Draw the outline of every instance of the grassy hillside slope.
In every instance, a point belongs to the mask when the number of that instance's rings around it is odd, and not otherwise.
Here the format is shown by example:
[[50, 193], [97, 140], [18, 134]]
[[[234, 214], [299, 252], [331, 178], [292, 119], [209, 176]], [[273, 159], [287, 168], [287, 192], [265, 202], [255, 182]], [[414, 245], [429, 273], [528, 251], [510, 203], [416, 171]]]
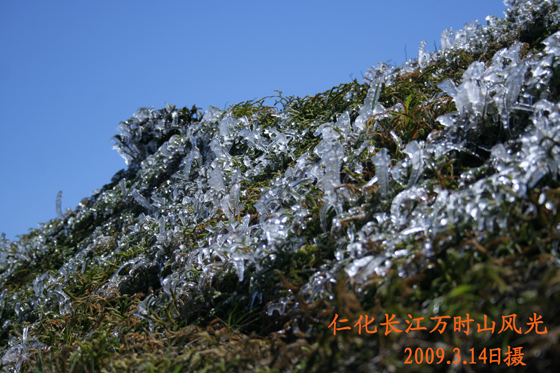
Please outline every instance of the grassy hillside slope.
[[559, 178], [560, 150], [560, 15], [557, 1], [508, 1], [507, 18], [488, 17], [486, 27], [474, 22], [458, 32], [443, 31], [441, 52], [427, 53], [421, 44], [418, 57], [397, 68], [382, 63], [369, 69], [362, 84], [354, 81], [306, 98], [281, 95], [232, 105], [227, 110], [191, 108], [138, 109], [133, 118], [119, 124], [114, 146], [128, 166], [73, 210], [63, 214], [14, 242], [1, 238], [0, 254], [0, 362], [5, 371], [65, 372], [300, 371], [305, 372], [394, 371], [552, 371], [560, 362], [560, 253], [560, 185]]

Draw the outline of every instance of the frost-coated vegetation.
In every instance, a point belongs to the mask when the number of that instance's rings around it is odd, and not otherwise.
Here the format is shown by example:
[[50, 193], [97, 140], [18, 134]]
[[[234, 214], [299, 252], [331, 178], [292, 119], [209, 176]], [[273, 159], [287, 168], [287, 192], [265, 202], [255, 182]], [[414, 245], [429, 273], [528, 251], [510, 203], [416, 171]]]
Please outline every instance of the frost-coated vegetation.
[[[560, 123], [560, 18], [557, 1], [506, 1], [506, 18], [487, 17], [485, 27], [474, 21], [458, 31], [444, 30], [440, 50], [430, 54], [421, 42], [418, 57], [398, 67], [379, 64], [368, 69], [363, 84], [354, 81], [306, 98], [281, 96], [244, 102], [223, 110], [190, 108], [139, 109], [132, 118], [119, 124], [114, 146], [128, 166], [73, 210], [63, 214], [57, 197], [57, 218], [13, 242], [2, 238], [0, 249], [0, 357], [4, 370], [80, 372], [117, 371], [433, 371], [453, 369], [509, 369], [549, 371], [560, 362], [558, 305], [560, 301], [559, 207]], [[443, 364], [407, 364], [408, 349], [445, 352]], [[500, 352], [501, 366], [482, 359], [482, 351]], [[397, 330], [387, 333], [381, 323], [394, 314]], [[441, 316], [450, 316], [445, 332], [432, 332]], [[456, 347], [470, 364], [454, 366]], [[523, 353], [516, 363], [506, 358], [514, 348]], [[504, 328], [504, 318], [516, 314], [512, 328]], [[493, 322], [497, 323], [494, 332], [476, 330]], [[469, 331], [455, 319], [472, 319]], [[418, 320], [424, 329], [406, 328]], [[362, 328], [365, 315], [375, 321]]]

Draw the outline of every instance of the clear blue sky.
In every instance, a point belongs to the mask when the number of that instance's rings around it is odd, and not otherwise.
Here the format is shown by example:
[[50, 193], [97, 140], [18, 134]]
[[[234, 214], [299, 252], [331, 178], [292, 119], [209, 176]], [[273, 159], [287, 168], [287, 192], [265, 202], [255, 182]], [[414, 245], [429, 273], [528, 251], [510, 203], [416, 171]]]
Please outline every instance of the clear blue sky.
[[127, 119], [141, 106], [165, 107], [165, 102], [182, 107], [196, 105], [205, 109], [211, 104], [222, 109], [228, 105], [273, 94], [279, 89], [286, 95], [312, 95], [362, 76], [369, 66], [383, 61], [399, 65], [405, 61], [405, 45], [409, 59], [417, 56], [419, 43], [425, 39], [431, 52], [445, 28], [461, 29], [464, 23], [478, 19], [483, 25], [488, 14], [504, 17], [502, 0], [471, 0], [313, 1], [309, 0], [211, 1], [103, 1], [30, 1], [0, 0], [0, 229], [10, 240], [56, 217], [55, 202], [57, 191], [63, 190], [62, 210], [75, 207], [81, 199], [110, 181], [115, 172], [127, 166], [112, 146], [117, 124]]

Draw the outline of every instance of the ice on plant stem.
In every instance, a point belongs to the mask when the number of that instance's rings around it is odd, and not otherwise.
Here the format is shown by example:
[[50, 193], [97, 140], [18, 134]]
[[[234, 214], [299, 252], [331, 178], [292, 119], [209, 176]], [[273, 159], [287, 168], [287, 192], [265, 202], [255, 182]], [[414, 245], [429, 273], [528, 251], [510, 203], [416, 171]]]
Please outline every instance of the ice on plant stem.
[[452, 28], [449, 28], [442, 31], [440, 41], [442, 51], [451, 48], [453, 44], [454, 38], [454, 34], [452, 30]]
[[325, 193], [325, 197], [330, 203], [335, 204], [337, 199], [334, 189], [340, 185], [340, 177], [341, 161], [344, 155], [343, 147], [337, 142], [328, 152], [323, 155], [320, 164], [324, 171], [319, 178], [319, 184]]
[[215, 139], [210, 142], [210, 148], [214, 154], [216, 158], [222, 160], [226, 160], [230, 157], [229, 154], [223, 146], [219, 141], [218, 139]]
[[391, 165], [391, 161], [387, 149], [383, 148], [375, 154], [372, 158], [372, 162], [375, 166], [375, 170], [378, 180], [379, 190], [382, 197], [386, 197], [388, 193], [389, 173], [389, 166]]
[[232, 127], [232, 126], [235, 121], [234, 117], [229, 113], [220, 121], [219, 126], [219, 133], [222, 138], [227, 139], [229, 134], [229, 128]]
[[361, 268], [365, 266], [375, 258], [372, 256], [367, 256], [362, 258], [355, 260], [349, 265], [345, 268], [346, 273], [351, 277], [355, 277], [360, 269]]
[[[189, 176], [191, 172], [192, 166], [194, 159], [199, 160], [201, 159], [201, 155], [196, 145], [193, 145], [193, 148], [188, 154], [182, 161], [181, 164], [182, 168], [184, 171], [185, 177]], [[193, 143], [196, 144], [196, 140], [194, 140]]]
[[[379, 96], [381, 87], [383, 83], [391, 83], [392, 75], [395, 70], [395, 67], [387, 64], [388, 63], [378, 63], [377, 65], [369, 67], [364, 76], [364, 82], [374, 89], [371, 103], [372, 105], [376, 103]], [[368, 103], [367, 98], [365, 104], [367, 106]], [[373, 106], [369, 106], [370, 109]]]
[[348, 137], [350, 134], [351, 125], [350, 114], [348, 111], [345, 111], [340, 117], [336, 123], [336, 126], [345, 137]]
[[483, 116], [488, 90], [485, 84], [481, 81], [482, 75], [485, 69], [484, 63], [480, 62], [473, 62], [467, 69], [463, 75], [463, 81], [459, 87], [456, 97], [453, 97], [460, 115]]
[[427, 42], [425, 41], [421, 41], [420, 43], [418, 57], [418, 63], [421, 68], [424, 68], [429, 62], [430, 58], [430, 54], [425, 49]]
[[208, 182], [210, 187], [216, 191], [221, 191], [225, 190], [223, 175], [220, 169], [216, 168], [209, 172], [210, 173]]
[[412, 168], [409, 179], [407, 187], [410, 188], [416, 184], [422, 172], [423, 162], [423, 150], [419, 143], [415, 140], [413, 140], [403, 149], [403, 153], [407, 154], [411, 158]]
[[64, 219], [64, 215], [63, 215], [61, 207], [62, 199], [62, 191], [60, 191], [57, 193], [56, 200], [56, 211], [57, 215], [60, 219]]
[[124, 178], [120, 180], [119, 184], [121, 188], [122, 193], [122, 197], [125, 198], [127, 195], [128, 194], [126, 186], [126, 181]]
[[136, 201], [138, 203], [142, 206], [147, 209], [149, 213], [155, 212], [155, 208], [149, 203], [147, 199], [140, 194], [137, 190], [132, 190], [131, 194]]
[[545, 44], [545, 47], [544, 52], [548, 54], [553, 54], [556, 56], [560, 56], [560, 31], [558, 31], [543, 41], [543, 44]]
[[237, 253], [233, 253], [232, 256], [233, 264], [237, 272], [239, 281], [242, 282], [244, 278], [244, 269], [245, 267], [244, 262], [244, 258], [241, 254]]
[[413, 187], [405, 190], [398, 194], [393, 200], [391, 206], [391, 217], [396, 226], [403, 226], [406, 224], [412, 213], [417, 207], [422, 207], [427, 200], [427, 194], [424, 188]]
[[384, 63], [379, 63], [376, 67], [373, 66], [368, 69], [364, 77], [364, 81], [369, 84], [370, 87], [363, 105], [354, 123], [354, 131], [359, 132], [363, 131], [365, 129], [367, 122], [375, 113], [380, 111], [376, 110], [378, 101], [380, 96], [383, 84], [390, 84], [392, 74], [395, 68]]
[[437, 86], [453, 98], [457, 97], [457, 88], [453, 81], [450, 79], [446, 79]]

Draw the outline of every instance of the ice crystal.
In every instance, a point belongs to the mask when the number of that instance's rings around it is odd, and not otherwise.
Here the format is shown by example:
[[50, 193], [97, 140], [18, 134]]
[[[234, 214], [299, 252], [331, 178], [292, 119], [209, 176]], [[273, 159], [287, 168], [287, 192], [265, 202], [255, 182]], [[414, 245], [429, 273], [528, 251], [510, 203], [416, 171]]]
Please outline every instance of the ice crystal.
[[57, 215], [60, 219], [64, 219], [64, 215], [63, 215], [61, 207], [62, 199], [62, 191], [60, 191], [57, 193], [56, 200], [56, 211]]
[[423, 159], [423, 150], [421, 145], [416, 141], [414, 140], [407, 144], [403, 152], [411, 158], [412, 168], [408, 183], [408, 188], [414, 186], [417, 182], [421, 174], [424, 160]]
[[376, 168], [376, 174], [378, 181], [380, 192], [383, 197], [387, 196], [388, 191], [389, 173], [389, 167], [391, 164], [390, 157], [388, 153], [387, 149], [383, 148], [377, 153], [373, 156], [372, 161]]

